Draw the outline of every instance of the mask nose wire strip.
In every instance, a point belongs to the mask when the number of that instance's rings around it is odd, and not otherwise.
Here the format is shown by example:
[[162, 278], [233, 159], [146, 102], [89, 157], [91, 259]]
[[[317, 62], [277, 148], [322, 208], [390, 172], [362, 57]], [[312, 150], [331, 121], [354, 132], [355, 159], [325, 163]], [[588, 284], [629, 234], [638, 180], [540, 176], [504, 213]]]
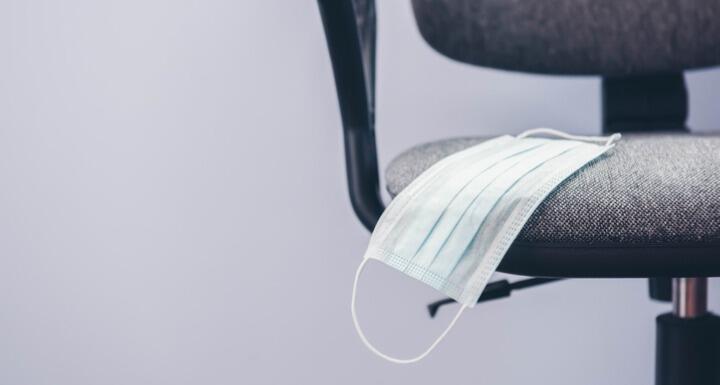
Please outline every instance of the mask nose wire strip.
[[359, 278], [366, 265], [370, 258], [365, 258], [359, 266], [356, 272], [353, 285], [351, 304], [351, 310], [354, 326], [358, 335], [365, 346], [376, 355], [391, 362], [399, 364], [408, 364], [420, 361], [433, 351], [438, 344], [443, 340], [448, 333], [454, 326], [466, 307], [465, 305], [462, 305], [457, 313], [447, 327], [431, 345], [421, 354], [413, 358], [403, 359], [392, 357], [381, 352], [369, 342], [362, 330], [357, 319], [356, 306], [356, 295]]
[[621, 134], [617, 133], [605, 137], [599, 136], [586, 136], [572, 135], [558, 130], [547, 128], [537, 128], [528, 130], [518, 135], [517, 138], [523, 138], [540, 134], [550, 135], [565, 139], [582, 141], [604, 143], [605, 146], [609, 146], [613, 144], [621, 138]]

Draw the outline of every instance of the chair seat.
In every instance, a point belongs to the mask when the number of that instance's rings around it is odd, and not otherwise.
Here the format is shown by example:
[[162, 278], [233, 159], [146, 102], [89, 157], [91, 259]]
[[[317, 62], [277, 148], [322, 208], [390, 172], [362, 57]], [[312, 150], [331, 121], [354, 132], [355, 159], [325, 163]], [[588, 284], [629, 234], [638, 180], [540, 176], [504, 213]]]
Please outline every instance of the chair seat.
[[[522, 275], [560, 277], [643, 277], [666, 276], [720, 276], [720, 136], [704, 136], [673, 133], [669, 134], [628, 134], [607, 154], [579, 171], [559, 185], [538, 208], [520, 233], [500, 266], [500, 271]], [[445, 140], [417, 146], [403, 153], [391, 162], [386, 172], [387, 188], [393, 197], [431, 165], [446, 156], [481, 142], [488, 138], [462, 138]]]

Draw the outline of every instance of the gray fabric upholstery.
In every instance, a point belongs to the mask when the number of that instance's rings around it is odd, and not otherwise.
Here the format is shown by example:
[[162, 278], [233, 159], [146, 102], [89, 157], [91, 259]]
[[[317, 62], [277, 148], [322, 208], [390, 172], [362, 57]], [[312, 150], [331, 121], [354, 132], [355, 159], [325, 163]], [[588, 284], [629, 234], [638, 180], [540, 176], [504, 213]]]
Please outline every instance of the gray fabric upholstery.
[[[535, 245], [571, 247], [697, 246], [720, 245], [720, 136], [699, 136], [684, 134], [627, 135], [606, 155], [585, 167], [561, 184], [539, 207], [519, 235], [517, 242]], [[484, 139], [452, 139], [418, 146], [400, 155], [390, 163], [386, 173], [388, 191], [394, 196], [426, 169], [443, 157], [478, 143]]]
[[716, 0], [413, 0], [412, 4], [420, 31], [425, 40], [438, 51], [452, 58], [466, 63], [511, 70], [555, 74], [592, 74], [611, 75], [671, 72], [720, 64], [720, 1]]

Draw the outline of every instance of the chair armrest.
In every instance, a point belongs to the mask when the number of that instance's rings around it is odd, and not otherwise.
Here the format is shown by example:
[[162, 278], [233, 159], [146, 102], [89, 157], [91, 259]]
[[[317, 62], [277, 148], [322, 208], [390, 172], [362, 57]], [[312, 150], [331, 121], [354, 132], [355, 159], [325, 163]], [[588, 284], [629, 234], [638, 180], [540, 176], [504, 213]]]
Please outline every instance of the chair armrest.
[[366, 228], [372, 231], [384, 208], [380, 193], [377, 155], [374, 130], [374, 109], [375, 9], [373, 0], [318, 0], [334, 74], [341, 114], [344, 135], [346, 168], [350, 198], [355, 213]]

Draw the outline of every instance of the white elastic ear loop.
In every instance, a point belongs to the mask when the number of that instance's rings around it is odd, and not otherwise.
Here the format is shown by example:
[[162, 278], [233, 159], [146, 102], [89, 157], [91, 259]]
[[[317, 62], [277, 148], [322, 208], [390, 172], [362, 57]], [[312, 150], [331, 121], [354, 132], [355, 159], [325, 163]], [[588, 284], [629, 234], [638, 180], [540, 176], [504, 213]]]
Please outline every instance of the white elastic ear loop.
[[517, 138], [524, 138], [530, 136], [541, 134], [556, 136], [564, 139], [603, 143], [606, 146], [611, 146], [622, 137], [620, 133], [616, 133], [609, 136], [583, 136], [568, 134], [558, 130], [547, 128], [537, 128], [528, 130], [518, 135]]
[[440, 335], [429, 347], [428, 349], [421, 354], [415, 357], [407, 359], [400, 359], [389, 356], [381, 352], [369, 342], [362, 330], [357, 319], [356, 308], [356, 295], [359, 278], [369, 259], [365, 258], [359, 266], [356, 272], [353, 285], [351, 305], [351, 310], [354, 326], [361, 340], [368, 349], [378, 356], [394, 363], [401, 364], [407, 364], [417, 362], [421, 360], [434, 350], [434, 349], [444, 338], [453, 327], [467, 306], [462, 305], [459, 310], [445, 330]]

